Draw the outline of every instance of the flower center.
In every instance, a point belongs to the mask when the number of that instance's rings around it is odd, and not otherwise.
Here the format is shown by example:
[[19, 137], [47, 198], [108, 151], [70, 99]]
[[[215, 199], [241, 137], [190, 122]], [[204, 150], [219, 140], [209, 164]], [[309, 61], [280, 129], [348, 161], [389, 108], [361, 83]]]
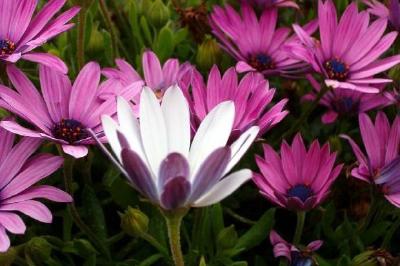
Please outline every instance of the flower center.
[[301, 184], [293, 187], [287, 191], [287, 195], [290, 197], [296, 197], [302, 200], [302, 202], [304, 202], [310, 197], [313, 195], [313, 192], [310, 187], [302, 184]]
[[75, 120], [71, 119], [62, 119], [59, 123], [55, 124], [55, 125], [53, 129], [53, 133], [56, 138], [64, 140], [71, 144], [77, 141], [87, 138], [89, 135], [82, 124], [79, 122]]
[[8, 55], [12, 54], [15, 50], [15, 44], [11, 41], [7, 39], [1, 40], [0, 38], [0, 56]]
[[340, 114], [349, 114], [358, 113], [359, 107], [359, 101], [354, 99], [350, 97], [341, 97], [335, 100], [334, 107], [335, 111]]
[[265, 54], [259, 53], [260, 54], [252, 55], [250, 56], [249, 60], [249, 64], [254, 68], [259, 71], [262, 71], [275, 68], [274, 62], [273, 62], [271, 57]]
[[332, 79], [342, 81], [346, 80], [348, 76], [349, 70], [349, 66], [343, 62], [338, 59], [332, 59], [330, 60], [325, 62], [325, 68], [330, 79]]
[[292, 258], [290, 266], [310, 266], [314, 265], [314, 262], [311, 256], [304, 254], [299, 253], [301, 252], [296, 251], [292, 251], [291, 254], [291, 258]]

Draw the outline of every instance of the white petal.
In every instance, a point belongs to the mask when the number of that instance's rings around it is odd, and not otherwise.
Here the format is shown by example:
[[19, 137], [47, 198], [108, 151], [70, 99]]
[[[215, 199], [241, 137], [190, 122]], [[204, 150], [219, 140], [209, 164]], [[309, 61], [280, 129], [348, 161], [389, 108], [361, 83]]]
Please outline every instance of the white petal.
[[252, 172], [248, 169], [242, 169], [244, 170], [237, 171], [226, 177], [219, 182], [208, 192], [199, 199], [195, 201], [195, 203], [191, 206], [198, 207], [202, 207], [211, 205], [219, 202], [231, 194], [237, 189], [245, 182], [252, 178]]
[[183, 155], [187, 158], [188, 156], [190, 144], [190, 113], [188, 104], [186, 99], [181, 90], [178, 86], [173, 86], [166, 91], [163, 97], [161, 108], [162, 107], [167, 133], [168, 143], [168, 153], [177, 152]]
[[190, 150], [190, 155], [189, 159], [192, 172], [190, 177], [194, 177], [198, 169], [204, 160], [216, 149], [225, 146], [231, 133], [235, 114], [235, 108], [232, 101], [228, 101], [219, 104], [205, 117], [195, 135]]
[[140, 129], [142, 140], [143, 146], [148, 162], [151, 167], [155, 176], [157, 176], [159, 171], [159, 167], [162, 160], [166, 158], [168, 152], [166, 131], [165, 124], [160, 104], [155, 95], [153, 91], [149, 87], [144, 87], [141, 95], [140, 104]]
[[121, 162], [121, 146], [118, 139], [117, 134], [118, 126], [116, 122], [109, 116], [108, 115], [104, 115], [101, 117], [103, 129], [106, 137], [113, 151], [113, 152], [117, 157], [120, 162]]
[[124, 135], [128, 142], [131, 149], [137, 153], [145, 163], [147, 163], [147, 159], [144, 153], [140, 132], [139, 124], [137, 119], [134, 115], [131, 107], [127, 101], [122, 97], [118, 97], [117, 105], [118, 113], [118, 119], [120, 126], [120, 132]]
[[236, 165], [246, 152], [254, 141], [257, 136], [259, 132], [259, 128], [258, 126], [254, 126], [250, 128], [239, 137], [231, 146], [231, 159], [226, 168], [224, 175], [227, 173]]

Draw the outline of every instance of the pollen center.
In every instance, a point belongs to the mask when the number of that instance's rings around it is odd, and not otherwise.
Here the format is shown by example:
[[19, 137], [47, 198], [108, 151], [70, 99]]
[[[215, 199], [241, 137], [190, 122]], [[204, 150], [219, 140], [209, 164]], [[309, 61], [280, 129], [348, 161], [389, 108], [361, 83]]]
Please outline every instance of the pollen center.
[[0, 40], [0, 56], [8, 55], [12, 54], [15, 50], [15, 44], [11, 41], [7, 39], [3, 39], [5, 40]]
[[293, 187], [287, 191], [287, 195], [290, 197], [296, 197], [302, 200], [302, 202], [304, 202], [310, 197], [313, 195], [313, 192], [310, 187], [302, 184], [301, 184]]
[[54, 128], [53, 129], [53, 134], [56, 138], [64, 140], [71, 144], [75, 142], [86, 138], [89, 136], [83, 125], [78, 121], [71, 119], [62, 119], [59, 123], [55, 124]]
[[343, 62], [338, 59], [331, 59], [333, 60], [326, 61], [324, 65], [328, 75], [330, 79], [338, 80], [340, 81], [344, 81], [347, 79], [349, 71], [349, 66]]
[[358, 113], [359, 107], [359, 101], [354, 99], [350, 97], [341, 97], [335, 100], [333, 108], [337, 113], [342, 114], [349, 114]]
[[262, 71], [275, 68], [275, 66], [271, 57], [265, 54], [259, 53], [260, 54], [252, 55], [249, 58], [249, 64], [254, 68], [259, 71]]

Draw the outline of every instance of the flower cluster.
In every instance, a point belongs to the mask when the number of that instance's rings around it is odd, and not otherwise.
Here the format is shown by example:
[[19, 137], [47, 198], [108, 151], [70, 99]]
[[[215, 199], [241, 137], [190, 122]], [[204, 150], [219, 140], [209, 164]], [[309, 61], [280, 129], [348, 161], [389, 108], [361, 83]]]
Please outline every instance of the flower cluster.
[[[337, 262], [343, 264], [354, 250], [359, 251], [349, 265], [364, 265], [358, 261], [371, 261], [371, 255], [389, 264], [394, 260], [387, 250], [400, 225], [400, 215], [392, 225], [378, 219], [390, 219], [376, 211], [381, 207], [400, 208], [400, 127], [398, 82], [400, 57], [396, 42], [400, 24], [400, 2], [391, 0], [387, 4], [372, 0], [363, 0], [362, 10], [355, 1], [347, 5], [341, 16], [333, 0], [319, 0], [312, 3], [290, 0], [242, 0], [222, 6], [202, 4], [198, 7], [183, 7], [181, 1], [173, 1], [168, 5], [160, 0], [133, 1], [126, 8], [115, 2], [115, 13], [109, 12], [106, 1], [81, 1], [82, 8], [75, 6], [64, 9], [67, 0], [51, 0], [42, 5], [40, 0], [0, 0], [0, 263], [6, 255], [27, 254], [29, 266], [39, 257], [47, 264], [56, 265], [47, 249], [35, 246], [33, 238], [13, 251], [11, 234], [24, 234], [27, 228], [21, 213], [43, 223], [51, 223], [53, 214], [39, 199], [68, 203], [68, 211], [62, 210], [64, 244], [55, 236], [39, 238], [53, 248], [84, 257], [92, 251], [90, 265], [100, 256], [99, 264], [106, 265], [115, 259], [118, 265], [130, 265], [131, 259], [125, 259], [130, 251], [131, 245], [114, 256], [114, 244], [127, 235], [137, 237], [133, 243], [135, 249], [139, 238], [151, 244], [159, 252], [139, 264], [148, 265], [162, 259], [177, 266], [184, 266], [185, 260], [194, 265], [206, 265], [206, 258], [213, 265], [240, 265], [233, 258], [259, 244], [269, 233], [274, 256], [291, 265], [318, 265], [323, 259], [315, 254], [326, 241], [328, 249], [336, 245], [343, 255]], [[352, 194], [351, 185], [371, 189], [365, 202], [369, 213], [360, 221], [349, 222], [353, 206], [335, 214], [335, 208], [344, 204], [340, 193]], [[104, 205], [128, 208], [121, 216], [121, 233], [111, 237], [107, 235]], [[231, 209], [243, 207], [246, 200], [253, 200], [258, 206], [273, 205], [256, 223]], [[297, 221], [292, 243], [284, 240], [274, 229], [290, 228], [281, 235], [292, 233], [292, 220], [273, 224], [281, 215], [274, 212], [275, 208], [284, 209], [281, 216], [291, 217], [295, 212]], [[182, 254], [180, 233], [182, 221], [192, 208], [204, 208], [187, 218], [195, 219], [193, 225], [185, 227], [185, 236], [190, 252], [186, 257]], [[224, 227], [224, 213], [241, 222], [254, 225], [240, 238], [233, 227]], [[128, 204], [156, 207], [159, 212], [152, 219]], [[47, 41], [73, 28], [71, 21], [80, 12], [79, 27], [51, 43]], [[57, 187], [58, 177], [44, 179], [63, 168], [65, 192]], [[129, 203], [113, 202], [117, 197], [126, 199], [122, 187], [135, 197]], [[160, 213], [166, 222], [167, 230], [153, 229]], [[244, 192], [256, 191], [243, 196], [229, 197], [250, 179]], [[96, 175], [101, 171], [107, 173], [99, 186], [92, 176], [94, 166]], [[71, 239], [73, 224], [87, 240]], [[186, 29], [177, 29], [177, 24], [170, 21], [179, 15]], [[93, 61], [91, 51], [102, 48], [105, 53]], [[297, 20], [287, 23], [286, 12], [299, 15]], [[128, 41], [138, 53], [133, 56], [125, 46]], [[98, 8], [101, 12], [104, 24], [95, 22]], [[228, 208], [219, 204], [228, 198], [234, 199]], [[340, 225], [333, 231], [335, 215], [340, 215]], [[171, 255], [163, 245], [168, 236]], [[350, 127], [357, 116], [360, 127]], [[123, 182], [114, 172], [115, 167], [124, 177]], [[192, 63], [193, 58], [204, 63], [201, 67]], [[304, 240], [318, 239], [305, 246], [301, 244]], [[107, 215], [117, 214], [113, 208], [107, 208]], [[379, 244], [379, 235], [390, 228]], [[109, 32], [98, 30], [101, 25], [109, 28]], [[193, 40], [187, 38], [189, 30], [195, 35]], [[259, 255], [256, 265], [265, 265]], [[357, 131], [364, 147], [358, 145]], [[243, 213], [260, 211], [253, 207]], [[31, 258], [31, 251], [42, 251]], [[189, 241], [192, 228], [194, 244]], [[120, 33], [115, 25], [124, 25]], [[172, 5], [177, 13], [170, 15]], [[199, 42], [197, 49], [192, 49], [195, 42]], [[80, 200], [83, 208], [76, 208]], [[35, 154], [38, 149], [47, 151]], [[371, 251], [365, 247], [379, 248]]]

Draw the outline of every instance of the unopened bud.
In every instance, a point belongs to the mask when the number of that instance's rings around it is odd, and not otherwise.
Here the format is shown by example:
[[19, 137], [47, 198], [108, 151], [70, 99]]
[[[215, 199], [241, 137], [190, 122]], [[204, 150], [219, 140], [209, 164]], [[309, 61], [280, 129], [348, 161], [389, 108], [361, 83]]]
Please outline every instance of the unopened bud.
[[236, 231], [234, 225], [232, 225], [230, 226], [225, 228], [220, 231], [217, 237], [217, 247], [221, 250], [227, 250], [232, 248], [236, 245], [238, 238], [237, 232]]
[[147, 12], [148, 17], [148, 21], [154, 26], [156, 27], [160, 27], [164, 26], [167, 22], [170, 16], [170, 12], [168, 7], [164, 4], [162, 0], [155, 0], [150, 6]]
[[15, 248], [11, 247], [5, 252], [4, 253], [0, 253], [0, 265], [7, 266], [11, 266], [13, 263], [17, 255], [17, 252]]
[[125, 233], [126, 233], [131, 236], [139, 236], [142, 234], [147, 232], [148, 228], [149, 220], [147, 216], [142, 212], [140, 210], [129, 207], [128, 208], [121, 217], [121, 227]]
[[33, 237], [27, 244], [25, 248], [25, 250], [35, 261], [40, 262], [46, 261], [50, 258], [52, 250], [51, 244], [46, 240], [44, 238], [38, 237]]
[[221, 60], [222, 54], [221, 49], [218, 44], [214, 39], [210, 37], [206, 37], [204, 41], [202, 43], [198, 48], [197, 54], [196, 57], [196, 62], [200, 68], [201, 69], [203, 70], [207, 70], [211, 68], [214, 64], [218, 64]]

